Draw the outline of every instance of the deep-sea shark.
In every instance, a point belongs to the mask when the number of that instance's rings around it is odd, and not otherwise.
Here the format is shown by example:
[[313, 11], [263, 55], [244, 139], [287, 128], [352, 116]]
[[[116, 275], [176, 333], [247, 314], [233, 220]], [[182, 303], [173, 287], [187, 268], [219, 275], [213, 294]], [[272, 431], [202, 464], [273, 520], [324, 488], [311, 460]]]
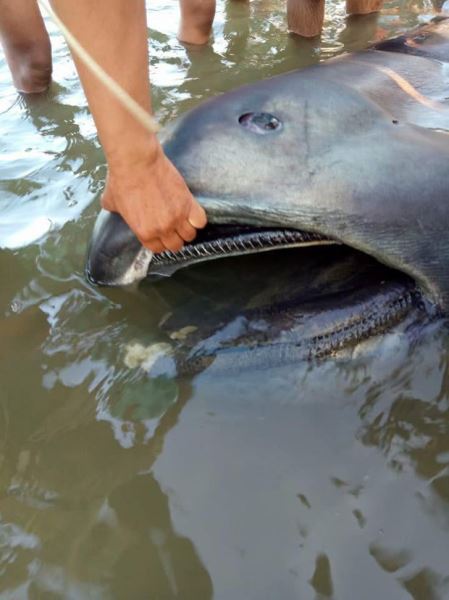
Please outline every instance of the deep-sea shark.
[[301, 283], [305, 291], [296, 309], [294, 324], [283, 316], [283, 326], [270, 333], [270, 324], [255, 331], [247, 323], [226, 345], [228, 349], [239, 345], [239, 336], [272, 345], [288, 338], [295, 357], [320, 356], [397, 324], [413, 311], [445, 315], [449, 310], [449, 209], [449, 19], [441, 17], [407, 35], [380, 43], [367, 50], [342, 56], [320, 64], [246, 86], [209, 100], [179, 118], [166, 133], [163, 147], [209, 215], [209, 226], [179, 252], [153, 255], [140, 244], [119, 215], [102, 211], [97, 221], [90, 246], [86, 270], [91, 282], [107, 285], [124, 285], [155, 275], [166, 275], [201, 261], [284, 248], [312, 247], [303, 253], [297, 250], [298, 261], [312, 260], [315, 246], [320, 258], [312, 263], [321, 270], [320, 285], [309, 295], [304, 277]]

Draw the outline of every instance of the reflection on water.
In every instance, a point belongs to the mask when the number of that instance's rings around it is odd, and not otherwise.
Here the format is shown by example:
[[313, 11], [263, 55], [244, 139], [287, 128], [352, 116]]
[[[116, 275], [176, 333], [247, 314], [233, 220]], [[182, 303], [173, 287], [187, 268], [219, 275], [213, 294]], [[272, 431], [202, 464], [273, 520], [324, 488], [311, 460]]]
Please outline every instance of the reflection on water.
[[[158, 286], [129, 291], [95, 289], [85, 282], [82, 271], [85, 253], [105, 172], [98, 143], [66, 48], [50, 25], [53, 37], [56, 83], [47, 98], [32, 102], [17, 102], [4, 61], [0, 56], [0, 246], [0, 325], [0, 599], [49, 598], [318, 599], [376, 598], [429, 600], [449, 598], [448, 538], [449, 518], [449, 357], [447, 333], [429, 329], [422, 339], [391, 335], [366, 346], [353, 359], [243, 372], [225, 378], [208, 369], [191, 381], [165, 377], [149, 378], [144, 369], [127, 367], [124, 360], [130, 342], [145, 346], [167, 341], [163, 326], [170, 314], [211, 295], [223, 279], [239, 286], [245, 277], [224, 264], [192, 275], [193, 287], [182, 276]], [[159, 0], [150, 6], [151, 62], [156, 111], [165, 122], [205, 98], [240, 84], [319, 61], [411, 27], [432, 15], [433, 4], [414, 0], [386, 5], [382, 15], [346, 20], [342, 3], [331, 1], [321, 42], [306, 42], [285, 34], [285, 4], [274, 0], [219, 3], [213, 43], [209, 48], [185, 48], [176, 41], [177, 5]], [[260, 284], [253, 279], [248, 294], [260, 295]], [[23, 239], [40, 241], [23, 247]]]
[[[86, 110], [69, 104], [59, 97], [57, 84], [45, 97], [31, 98], [21, 97], [3, 116], [1, 123], [6, 125], [1, 128], [3, 138], [1, 150], [3, 167], [0, 188], [2, 199], [2, 218], [0, 224], [0, 247], [17, 248], [40, 239], [53, 229], [59, 228], [69, 220], [77, 218], [99, 191], [105, 173], [100, 149], [91, 126], [91, 132], [83, 131], [82, 123], [78, 123], [78, 115], [83, 114], [87, 118]], [[35, 146], [39, 139], [39, 148]]]
[[[438, 335], [430, 334], [424, 345], [402, 354], [386, 340], [374, 360], [347, 363], [271, 370], [269, 377], [243, 375], [234, 381], [208, 380], [207, 373], [197, 381], [197, 396], [184, 409], [180, 427], [167, 438], [165, 450], [156, 464], [156, 475], [163, 486], [173, 490], [174, 521], [180, 531], [194, 539], [221, 597], [273, 597], [275, 589], [282, 598], [359, 597], [409, 598], [413, 588], [412, 598], [446, 598], [448, 593], [447, 549], [448, 499], [432, 482], [445, 477], [449, 456], [447, 449], [448, 429], [447, 358], [437, 366], [439, 357], [447, 354], [447, 346]], [[192, 474], [185, 465], [195, 465], [196, 473]], [[387, 439], [378, 439], [381, 430]]]

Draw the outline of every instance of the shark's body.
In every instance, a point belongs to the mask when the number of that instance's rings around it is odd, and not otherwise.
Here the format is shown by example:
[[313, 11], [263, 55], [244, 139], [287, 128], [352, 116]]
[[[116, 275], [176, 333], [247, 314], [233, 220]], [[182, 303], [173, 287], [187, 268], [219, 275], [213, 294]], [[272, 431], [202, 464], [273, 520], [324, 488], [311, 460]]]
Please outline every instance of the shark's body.
[[[406, 36], [380, 44], [369, 50], [347, 55], [300, 71], [296, 71], [241, 88], [206, 102], [180, 118], [171, 129], [164, 143], [165, 151], [183, 175], [192, 191], [206, 209], [211, 224], [241, 224], [249, 228], [236, 231], [239, 238], [248, 237], [247, 250], [263, 249], [263, 238], [258, 247], [251, 240], [251, 229], [260, 228], [262, 239], [266, 232], [299, 231], [305, 236], [300, 240], [283, 237], [278, 246], [337, 242], [367, 254], [413, 279], [424, 296], [442, 311], [449, 310], [449, 173], [449, 20], [438, 20]], [[235, 243], [235, 235], [218, 241], [222, 251], [213, 248], [210, 238], [176, 256], [168, 254], [153, 261], [151, 254], [143, 249], [118, 215], [103, 214], [97, 224], [90, 251], [87, 269], [91, 280], [105, 284], [128, 283], [156, 270], [217, 256], [244, 248], [246, 241]]]

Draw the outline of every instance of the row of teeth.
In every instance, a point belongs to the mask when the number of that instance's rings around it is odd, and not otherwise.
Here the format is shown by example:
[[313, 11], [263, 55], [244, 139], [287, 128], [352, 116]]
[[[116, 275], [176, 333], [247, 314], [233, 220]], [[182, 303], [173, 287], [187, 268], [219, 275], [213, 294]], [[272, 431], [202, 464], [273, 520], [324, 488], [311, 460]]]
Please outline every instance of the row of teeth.
[[254, 232], [246, 234], [240, 234], [234, 237], [209, 241], [194, 245], [188, 245], [177, 252], [165, 251], [153, 257], [153, 263], [158, 265], [176, 262], [188, 261], [190, 259], [200, 258], [222, 254], [229, 254], [235, 252], [240, 252], [250, 250], [256, 251], [269, 247], [291, 244], [306, 243], [326, 240], [326, 238], [318, 234], [298, 231], [266, 231], [262, 232]]

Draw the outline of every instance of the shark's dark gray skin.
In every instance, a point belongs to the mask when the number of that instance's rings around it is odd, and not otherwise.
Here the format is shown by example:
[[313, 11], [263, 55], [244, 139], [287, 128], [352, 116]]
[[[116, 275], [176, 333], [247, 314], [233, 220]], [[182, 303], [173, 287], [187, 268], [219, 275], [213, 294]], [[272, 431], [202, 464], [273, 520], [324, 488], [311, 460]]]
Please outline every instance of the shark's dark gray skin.
[[342, 244], [371, 256], [413, 280], [421, 294], [442, 312], [449, 310], [449, 191], [449, 21], [441, 18], [407, 36], [385, 42], [366, 51], [348, 55], [235, 90], [207, 102], [181, 117], [170, 129], [164, 142], [165, 151], [185, 178], [192, 191], [206, 209], [211, 226], [194, 242], [176, 255], [168, 252], [154, 257], [142, 248], [119, 216], [104, 213], [98, 217], [86, 267], [90, 279], [100, 284], [121, 285], [144, 278], [149, 273], [169, 274], [181, 266], [230, 254], [240, 254], [281, 247]]

